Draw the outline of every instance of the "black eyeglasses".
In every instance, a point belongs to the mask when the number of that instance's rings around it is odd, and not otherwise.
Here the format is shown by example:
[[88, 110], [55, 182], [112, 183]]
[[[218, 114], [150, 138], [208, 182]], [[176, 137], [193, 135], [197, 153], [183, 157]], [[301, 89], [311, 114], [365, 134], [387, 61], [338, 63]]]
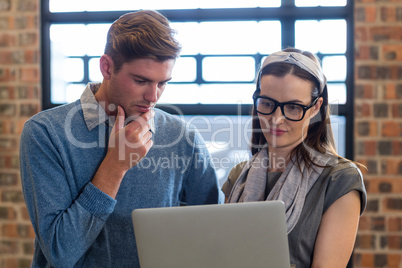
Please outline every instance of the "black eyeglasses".
[[299, 121], [303, 119], [307, 110], [311, 108], [316, 104], [319, 97], [316, 98], [311, 104], [307, 106], [292, 102], [282, 102], [284, 103], [279, 102], [274, 99], [264, 96], [254, 95], [253, 98], [254, 102], [254, 106], [257, 112], [264, 115], [269, 115], [275, 112], [278, 106], [281, 108], [282, 113], [286, 119], [293, 121]]

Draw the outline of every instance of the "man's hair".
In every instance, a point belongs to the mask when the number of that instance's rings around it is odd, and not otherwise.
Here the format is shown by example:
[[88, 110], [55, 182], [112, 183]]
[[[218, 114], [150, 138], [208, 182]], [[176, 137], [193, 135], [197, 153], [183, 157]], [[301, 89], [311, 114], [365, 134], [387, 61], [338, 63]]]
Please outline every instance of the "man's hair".
[[112, 59], [114, 64], [114, 69], [117, 73], [121, 69], [122, 65], [135, 59], [148, 58], [161, 62], [170, 59], [176, 59], [179, 55], [181, 50], [181, 46], [175, 38], [175, 31], [170, 27], [168, 19], [158, 12], [151, 10], [142, 10], [140, 11], [128, 13], [123, 15], [112, 24], [107, 35], [107, 41], [105, 49], [105, 54], [109, 55]]

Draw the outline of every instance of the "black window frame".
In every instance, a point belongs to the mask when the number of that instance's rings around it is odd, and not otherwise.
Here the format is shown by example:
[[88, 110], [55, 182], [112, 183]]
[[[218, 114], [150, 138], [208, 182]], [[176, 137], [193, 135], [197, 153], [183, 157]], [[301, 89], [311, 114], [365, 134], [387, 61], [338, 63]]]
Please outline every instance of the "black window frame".
[[[345, 142], [345, 157], [353, 160], [354, 152], [353, 140], [354, 126], [354, 55], [353, 51], [354, 45], [354, 8], [352, 0], [348, 0], [345, 7], [296, 7], [293, 0], [282, 0], [281, 7], [269, 8], [247, 8], [172, 10], [159, 10], [172, 22], [230, 21], [239, 21], [280, 20], [282, 27], [282, 47], [295, 46], [295, 20], [301, 20], [344, 19], [347, 24], [347, 47], [345, 55], [347, 59], [347, 76], [345, 82], [347, 90], [347, 100], [345, 104], [331, 105], [331, 109], [337, 112], [334, 114], [346, 117]], [[42, 77], [42, 106], [43, 110], [55, 107], [60, 105], [51, 103], [50, 58], [50, 35], [49, 30], [51, 24], [86, 23], [110, 23], [120, 16], [130, 11], [72, 12], [66, 12], [50, 13], [49, 8], [49, 0], [42, 0], [41, 5], [41, 23]], [[184, 115], [250, 115], [251, 104], [177, 104], [176, 106]], [[202, 75], [201, 67], [202, 58], [209, 55], [196, 55], [197, 65], [197, 78], [196, 83], [204, 83], [199, 80]], [[158, 105], [158, 107], [168, 112], [175, 114], [177, 110], [165, 105]], [[256, 54], [243, 56], [253, 56], [258, 64], [264, 55]], [[83, 77], [88, 77], [87, 67]], [[318, 57], [322, 58], [321, 54], [317, 53]], [[84, 59], [84, 65], [89, 62]]]

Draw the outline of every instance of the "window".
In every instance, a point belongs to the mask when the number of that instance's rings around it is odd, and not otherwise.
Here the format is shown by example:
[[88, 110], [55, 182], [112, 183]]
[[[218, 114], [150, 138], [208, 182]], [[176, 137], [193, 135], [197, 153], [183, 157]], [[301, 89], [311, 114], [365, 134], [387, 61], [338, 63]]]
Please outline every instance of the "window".
[[[156, 0], [129, 2], [122, 0], [108, 1], [104, 0], [68, 1], [48, 0], [42, 2], [43, 90], [43, 108], [46, 109], [78, 99], [87, 83], [93, 81], [102, 81], [98, 63], [106, 41], [106, 33], [111, 23], [121, 15], [131, 10], [146, 9], [157, 9], [167, 16], [178, 33], [177, 37], [183, 46], [181, 56], [177, 61], [173, 76], [159, 102], [159, 107], [171, 113], [183, 114], [185, 119], [201, 126], [199, 117], [204, 116], [208, 122], [222, 127], [234, 121], [241, 128], [251, 127], [246, 124], [252, 102], [252, 94], [255, 89], [254, 80], [261, 62], [266, 55], [288, 46], [292, 46], [315, 53], [320, 57], [328, 82], [329, 96], [334, 118], [333, 126], [339, 153], [349, 158], [353, 157], [353, 32], [353, 7], [351, 1], [341, 0], [234, 0], [170, 1]], [[202, 134], [209, 143], [225, 139], [222, 134], [214, 139], [206, 132]], [[247, 151], [248, 144], [235, 147]], [[241, 118], [238, 124], [236, 117]]]

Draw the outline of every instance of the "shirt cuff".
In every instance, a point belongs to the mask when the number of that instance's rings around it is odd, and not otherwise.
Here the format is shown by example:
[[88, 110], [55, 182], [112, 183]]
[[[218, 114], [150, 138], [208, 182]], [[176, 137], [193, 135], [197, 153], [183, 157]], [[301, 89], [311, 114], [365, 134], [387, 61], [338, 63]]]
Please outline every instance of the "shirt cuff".
[[96, 186], [89, 182], [86, 186], [81, 194], [77, 200], [80, 205], [92, 214], [97, 217], [106, 220], [107, 217], [113, 212], [115, 205], [117, 201], [97, 188]]

